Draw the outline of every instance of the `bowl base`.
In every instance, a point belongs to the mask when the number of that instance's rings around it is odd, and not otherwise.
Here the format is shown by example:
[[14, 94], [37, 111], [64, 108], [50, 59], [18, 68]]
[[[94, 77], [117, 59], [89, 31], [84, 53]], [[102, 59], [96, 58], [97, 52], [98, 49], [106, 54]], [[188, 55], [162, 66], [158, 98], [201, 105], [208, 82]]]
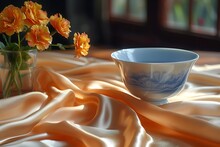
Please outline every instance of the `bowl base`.
[[159, 106], [165, 104], [169, 103], [168, 102], [168, 100], [166, 99], [162, 99], [164, 100], [156, 101], [146, 101], [148, 102], [155, 105]]

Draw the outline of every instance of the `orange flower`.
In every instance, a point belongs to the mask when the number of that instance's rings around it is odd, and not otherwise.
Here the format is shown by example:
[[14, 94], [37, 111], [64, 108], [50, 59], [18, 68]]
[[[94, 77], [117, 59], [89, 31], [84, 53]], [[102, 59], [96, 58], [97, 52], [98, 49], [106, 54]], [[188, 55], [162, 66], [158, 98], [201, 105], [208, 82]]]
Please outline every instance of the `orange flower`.
[[6, 7], [3, 10], [0, 14], [0, 33], [5, 33], [10, 36], [14, 34], [15, 32], [18, 33], [22, 31], [24, 26], [24, 22], [25, 16], [18, 7], [12, 6], [14, 5], [10, 5]]
[[33, 25], [31, 28], [30, 32], [27, 33], [25, 37], [28, 42], [28, 44], [30, 47], [34, 47], [36, 46], [38, 50], [42, 51], [43, 50], [47, 49], [51, 43], [52, 42], [52, 38], [49, 31], [48, 27], [43, 25], [39, 26], [40, 25]]
[[56, 31], [64, 37], [67, 38], [69, 37], [69, 33], [71, 32], [70, 29], [71, 25], [70, 27], [70, 23], [67, 19], [63, 18], [61, 14], [54, 14], [56, 15], [52, 15], [50, 18], [50, 24], [54, 27]]
[[81, 33], [74, 33], [74, 38], [73, 38], [75, 49], [75, 54], [77, 58], [78, 56], [78, 58], [82, 56], [82, 55], [85, 56], [87, 55], [90, 47], [90, 39], [89, 39], [87, 34], [85, 33], [79, 34]]
[[45, 25], [49, 22], [49, 18], [47, 16], [47, 12], [42, 10], [40, 9], [42, 9], [42, 5], [39, 4], [35, 2], [30, 1], [26, 1], [25, 0], [24, 5], [21, 9], [24, 13], [26, 17], [25, 22], [26, 25], [30, 27], [30, 26], [38, 24], [36, 25]]

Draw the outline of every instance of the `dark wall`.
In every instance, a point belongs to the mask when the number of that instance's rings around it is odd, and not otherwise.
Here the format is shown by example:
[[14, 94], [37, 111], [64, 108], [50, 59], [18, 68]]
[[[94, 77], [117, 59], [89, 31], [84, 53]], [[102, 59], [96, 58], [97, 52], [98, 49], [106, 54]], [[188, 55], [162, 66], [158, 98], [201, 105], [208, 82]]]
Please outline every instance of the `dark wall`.
[[119, 48], [136, 47], [168, 47], [181, 48], [191, 50], [197, 50], [216, 51], [220, 51], [220, 40], [219, 36], [211, 36], [202, 34], [194, 33], [187, 31], [180, 31], [178, 30], [165, 28], [161, 23], [161, 16], [163, 15], [160, 8], [161, 7], [160, 2], [164, 0], [148, 0], [147, 11], [148, 16], [147, 17], [147, 22], [139, 24], [138, 23], [130, 22], [127, 20], [122, 20], [112, 19], [110, 20], [111, 44]]
[[[42, 5], [42, 9], [47, 11], [48, 13], [48, 15], [54, 14], [55, 13], [60, 12], [64, 14], [66, 17], [65, 6], [66, 0], [33, 0], [31, 1], [36, 2]], [[1, 0], [0, 8], [2, 11], [4, 7], [10, 4], [12, 4], [18, 7], [21, 7], [23, 5], [24, 1], [22, 0]]]
[[[108, 0], [33, 0], [43, 5], [43, 10], [47, 11], [49, 15], [60, 13], [71, 22], [71, 37], [74, 32], [86, 32], [89, 36], [91, 40], [91, 45], [97, 45], [108, 46], [113, 48], [117, 48], [146, 46], [153, 46], [172, 47], [183, 48], [191, 50], [209, 50], [220, 51], [220, 41], [219, 37], [213, 38], [206, 36], [191, 34], [187, 32], [181, 32], [181, 33], [164, 29], [160, 24], [160, 0], [148, 0], [147, 18], [147, 22], [142, 24], [132, 23], [124, 21], [116, 21], [109, 18], [109, 5]], [[13, 4], [19, 7], [25, 2], [21, 0], [1, 0], [0, 7], [1, 11], [6, 5]], [[67, 43], [72, 43], [72, 37], [68, 41], [59, 35], [56, 36], [54, 41], [58, 42]]]
[[[31, 1], [37, 2], [42, 5], [42, 10], [47, 11], [48, 15], [49, 16], [56, 13], [61, 13], [63, 17], [67, 18], [71, 23], [71, 34], [72, 36], [74, 32], [81, 32], [79, 33], [86, 32], [90, 37], [92, 45], [93, 44], [101, 44], [102, 37], [101, 36], [101, 14], [101, 0], [33, 0]], [[0, 6], [0, 10], [2, 11], [4, 7], [10, 4], [20, 7], [23, 5], [24, 1], [18, 0], [1, 0]], [[57, 41], [66, 42], [66, 39], [64, 39], [58, 35], [54, 37], [56, 42]], [[68, 42], [72, 42], [72, 38], [70, 38]]]

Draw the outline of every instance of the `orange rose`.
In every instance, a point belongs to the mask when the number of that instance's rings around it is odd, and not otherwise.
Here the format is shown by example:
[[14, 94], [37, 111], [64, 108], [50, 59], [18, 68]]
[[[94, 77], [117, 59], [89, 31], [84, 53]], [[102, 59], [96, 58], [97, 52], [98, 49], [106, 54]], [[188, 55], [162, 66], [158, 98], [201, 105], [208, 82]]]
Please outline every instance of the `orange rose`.
[[24, 26], [24, 22], [25, 16], [19, 8], [12, 5], [8, 5], [10, 6], [5, 7], [1, 13], [0, 14], [0, 33], [5, 33], [10, 36], [14, 34], [15, 32], [18, 33], [22, 31]]
[[70, 23], [67, 19], [63, 18], [61, 14], [54, 14], [56, 15], [52, 15], [50, 18], [50, 24], [54, 27], [56, 31], [64, 37], [67, 38], [69, 37], [69, 33], [71, 32], [70, 29], [71, 25], [70, 27]]
[[79, 34], [81, 33], [75, 33], [74, 35], [73, 42], [74, 40], [75, 52], [76, 57], [81, 57], [82, 55], [85, 56], [87, 55], [90, 47], [90, 39], [89, 39], [87, 34], [85, 33]]
[[42, 9], [42, 5], [39, 4], [35, 2], [30, 1], [26, 1], [25, 3], [24, 1], [24, 5], [21, 9], [24, 13], [26, 17], [25, 22], [26, 25], [30, 27], [31, 26], [36, 24], [39, 25], [45, 25], [49, 22], [49, 18], [47, 16], [47, 12], [42, 10], [40, 9]]
[[43, 25], [39, 26], [40, 25], [33, 25], [31, 28], [30, 32], [27, 33], [25, 37], [28, 42], [28, 44], [30, 47], [34, 47], [36, 46], [38, 50], [42, 51], [43, 50], [47, 49], [48, 48], [52, 41], [52, 36], [50, 34], [48, 27]]

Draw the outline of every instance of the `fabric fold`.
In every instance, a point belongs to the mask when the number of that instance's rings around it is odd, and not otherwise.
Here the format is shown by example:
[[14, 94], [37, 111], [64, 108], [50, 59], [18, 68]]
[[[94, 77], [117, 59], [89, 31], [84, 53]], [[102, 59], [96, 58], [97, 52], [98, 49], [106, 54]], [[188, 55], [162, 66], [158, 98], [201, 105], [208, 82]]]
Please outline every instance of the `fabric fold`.
[[203, 67], [195, 66], [190, 74], [189, 79], [183, 91], [179, 94], [169, 99], [169, 103], [159, 106], [143, 101], [129, 93], [121, 80], [119, 71], [113, 62], [94, 58], [83, 58], [75, 60], [72, 56], [49, 52], [40, 53], [38, 60], [37, 68], [35, 72], [34, 91], [29, 93], [5, 99], [0, 100], [0, 146], [73, 146], [91, 147], [89, 146], [103, 147], [107, 146], [124, 147], [169, 146], [220, 146], [220, 97], [219, 93], [220, 89], [220, 78], [215, 67], [215, 73], [209, 73], [206, 65], [203, 72]]

